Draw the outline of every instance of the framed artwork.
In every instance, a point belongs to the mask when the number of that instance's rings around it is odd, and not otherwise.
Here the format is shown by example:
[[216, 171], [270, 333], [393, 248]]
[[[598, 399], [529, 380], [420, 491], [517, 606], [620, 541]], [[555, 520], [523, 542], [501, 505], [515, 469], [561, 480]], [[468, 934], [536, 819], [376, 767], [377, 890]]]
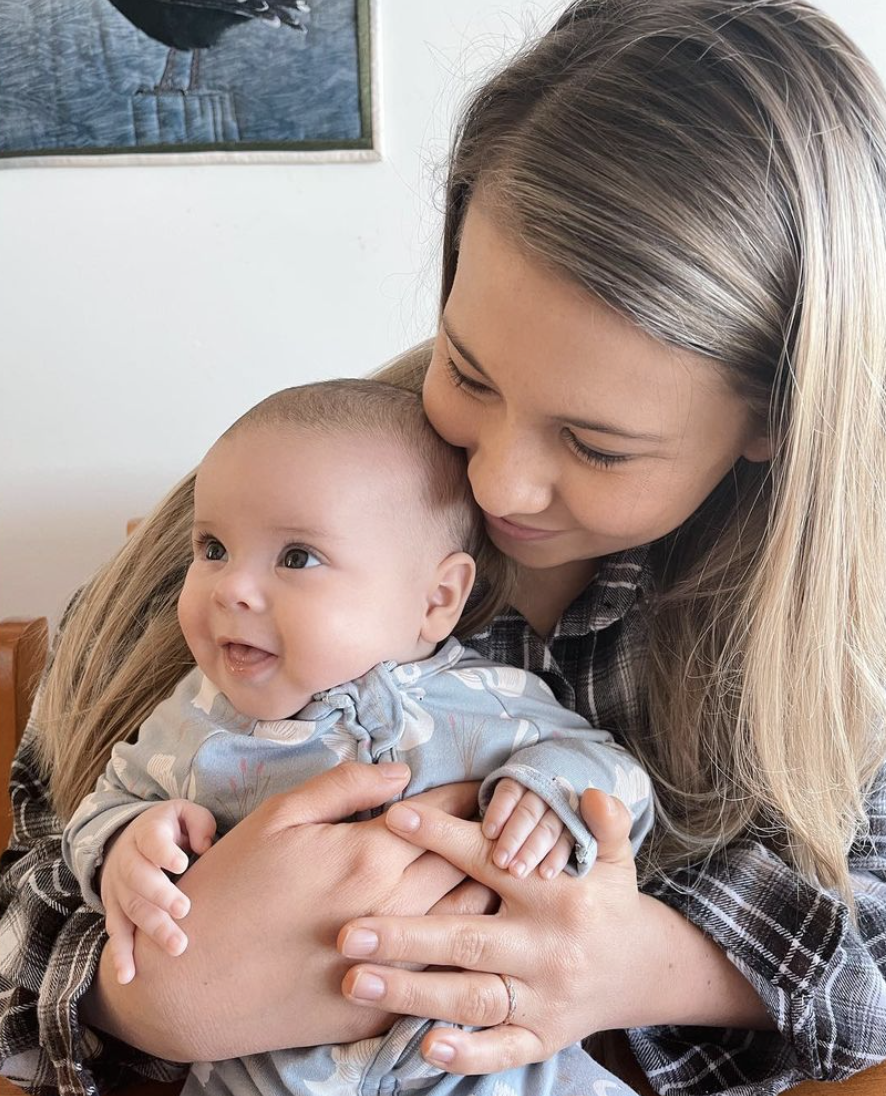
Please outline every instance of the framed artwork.
[[240, 161], [275, 162], [379, 159], [377, 36], [375, 30], [375, 0], [0, 0], [0, 166]]

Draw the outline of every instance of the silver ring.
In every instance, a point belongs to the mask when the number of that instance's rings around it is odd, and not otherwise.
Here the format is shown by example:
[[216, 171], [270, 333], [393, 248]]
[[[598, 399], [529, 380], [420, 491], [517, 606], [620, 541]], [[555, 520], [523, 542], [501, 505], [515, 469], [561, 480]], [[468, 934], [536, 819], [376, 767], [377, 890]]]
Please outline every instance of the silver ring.
[[513, 1023], [517, 1007], [517, 996], [515, 987], [511, 978], [507, 975], [503, 974], [498, 974], [506, 989], [508, 998], [508, 1008], [506, 1017], [502, 1022], [503, 1025], [509, 1025]]

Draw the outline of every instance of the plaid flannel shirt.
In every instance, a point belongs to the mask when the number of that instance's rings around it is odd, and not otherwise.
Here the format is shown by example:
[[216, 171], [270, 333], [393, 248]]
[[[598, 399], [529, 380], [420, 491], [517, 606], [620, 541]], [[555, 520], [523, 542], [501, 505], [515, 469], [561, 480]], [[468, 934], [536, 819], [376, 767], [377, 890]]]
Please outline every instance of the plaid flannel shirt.
[[[807, 882], [765, 846], [752, 840], [737, 841], [703, 866], [690, 866], [643, 889], [679, 911], [717, 943], [754, 986], [778, 1031], [665, 1026], [632, 1030], [629, 1036], [634, 1053], [657, 1091], [670, 1096], [773, 1096], [805, 1078], [838, 1080], [886, 1059], [886, 767], [868, 799], [870, 831], [853, 847], [850, 858], [857, 889], [857, 927], [839, 898]], [[182, 1070], [90, 1032], [78, 1023], [77, 1002], [93, 978], [104, 938], [101, 918], [85, 906], [60, 854], [60, 827], [38, 774], [31, 733], [26, 735], [12, 771], [15, 831], [0, 880], [0, 1070], [42, 1095], [83, 1096], [139, 1075], [171, 1080]], [[607, 558], [591, 586], [568, 608], [550, 636], [539, 638], [516, 611], [505, 612], [470, 643], [489, 658], [522, 666], [544, 677], [562, 704], [615, 733], [640, 717], [638, 667], [645, 634], [641, 604], [648, 576], [646, 550], [634, 549]]]

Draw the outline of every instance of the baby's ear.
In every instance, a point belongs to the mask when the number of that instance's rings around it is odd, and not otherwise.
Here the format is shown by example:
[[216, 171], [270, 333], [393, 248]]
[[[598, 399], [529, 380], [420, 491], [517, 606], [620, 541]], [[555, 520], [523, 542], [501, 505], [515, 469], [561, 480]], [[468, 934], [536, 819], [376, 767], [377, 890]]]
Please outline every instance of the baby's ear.
[[447, 556], [437, 567], [429, 593], [421, 635], [422, 639], [435, 643], [442, 642], [454, 631], [474, 583], [476, 568], [473, 558], [465, 552], [456, 552]]

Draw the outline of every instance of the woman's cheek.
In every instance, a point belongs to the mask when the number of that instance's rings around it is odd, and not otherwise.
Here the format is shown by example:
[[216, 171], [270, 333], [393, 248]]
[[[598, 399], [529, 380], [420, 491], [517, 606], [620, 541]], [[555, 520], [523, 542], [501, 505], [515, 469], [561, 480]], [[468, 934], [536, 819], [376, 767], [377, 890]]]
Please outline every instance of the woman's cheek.
[[442, 368], [432, 363], [426, 376], [422, 396], [424, 409], [428, 419], [439, 435], [452, 445], [462, 448], [468, 448], [472, 437], [469, 425], [471, 419], [470, 408], [465, 406], [467, 400], [457, 392], [446, 378], [440, 376]]

